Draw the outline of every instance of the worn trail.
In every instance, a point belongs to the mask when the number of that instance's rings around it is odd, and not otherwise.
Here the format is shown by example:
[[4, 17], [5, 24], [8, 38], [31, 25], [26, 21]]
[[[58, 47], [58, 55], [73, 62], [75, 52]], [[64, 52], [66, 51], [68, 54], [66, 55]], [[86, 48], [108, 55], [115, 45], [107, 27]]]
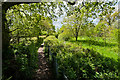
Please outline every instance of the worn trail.
[[41, 46], [38, 50], [38, 57], [39, 61], [38, 62], [39, 68], [36, 72], [35, 80], [54, 80], [52, 73], [51, 65], [47, 62], [47, 58], [46, 58], [43, 50], [43, 46]]

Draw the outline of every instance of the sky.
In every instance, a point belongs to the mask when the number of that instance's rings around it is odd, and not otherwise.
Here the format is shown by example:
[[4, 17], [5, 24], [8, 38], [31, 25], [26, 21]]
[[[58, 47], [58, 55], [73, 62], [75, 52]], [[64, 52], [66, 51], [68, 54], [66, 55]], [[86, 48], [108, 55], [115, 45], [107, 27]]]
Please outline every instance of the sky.
[[[61, 28], [62, 24], [60, 23], [62, 22], [64, 17], [65, 17], [66, 13], [64, 11], [64, 14], [62, 16], [58, 17], [57, 21], [53, 21], [53, 26], [54, 24], [57, 31], [57, 28]], [[99, 18], [98, 20], [97, 18], [92, 21], [96, 24], [99, 22]], [[118, 2], [115, 7], [116, 10], [118, 10]], [[108, 0], [111, 1], [113, 0]], [[92, 20], [91, 18], [90, 20]], [[64, 1], [63, 0], [63, 2], [64, 2]], [[120, 1], [120, 0], [119, 0], [119, 1]]]

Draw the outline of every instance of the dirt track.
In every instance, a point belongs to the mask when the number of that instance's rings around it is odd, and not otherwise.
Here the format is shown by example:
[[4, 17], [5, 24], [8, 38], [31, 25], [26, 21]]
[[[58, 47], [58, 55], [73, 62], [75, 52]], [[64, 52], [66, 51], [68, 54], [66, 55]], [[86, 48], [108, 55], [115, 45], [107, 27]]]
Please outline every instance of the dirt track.
[[38, 62], [39, 68], [36, 72], [35, 80], [54, 80], [52, 73], [51, 65], [47, 62], [47, 58], [45, 56], [43, 49], [43, 47], [40, 47], [38, 50], [38, 57], [39, 61]]

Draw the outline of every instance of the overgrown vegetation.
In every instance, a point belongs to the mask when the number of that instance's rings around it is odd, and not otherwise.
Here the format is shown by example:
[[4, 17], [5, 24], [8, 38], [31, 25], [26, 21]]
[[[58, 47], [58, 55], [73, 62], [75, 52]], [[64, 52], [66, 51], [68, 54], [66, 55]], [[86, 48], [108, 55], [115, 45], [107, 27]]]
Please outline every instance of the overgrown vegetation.
[[[77, 47], [75, 46], [77, 45], [68, 44], [70, 45], [66, 45], [63, 50], [60, 51], [57, 55], [59, 66], [59, 71], [62, 72], [60, 71], [64, 72], [64, 74], [69, 78], [67, 79], [74, 80], [84, 78], [91, 78], [89, 79], [100, 78], [108, 79], [113, 78], [118, 78], [118, 71], [117, 66], [118, 62], [113, 59], [108, 58], [110, 57], [105, 57], [103, 56], [99, 53], [95, 51], [93, 50], [95, 49], [90, 49], [86, 48], [88, 49]], [[112, 64], [113, 66], [110, 65]]]
[[[116, 78], [117, 80], [118, 76], [118, 68], [117, 70], [118, 66], [118, 61], [117, 61], [113, 58], [107, 57], [103, 55], [98, 52], [93, 48], [89, 49], [89, 48], [82, 47], [82, 46], [75, 43], [69, 43], [71, 42], [61, 43], [63, 42], [59, 43], [55, 46], [54, 47], [50, 47], [51, 49], [51, 50], [55, 48], [56, 51], [56, 47], [58, 47], [57, 50], [57, 59], [58, 63], [59, 67], [58, 65], [58, 70], [60, 74], [59, 75], [60, 78], [63, 77], [63, 73], [64, 73], [65, 77], [66, 75], [69, 80], [74, 80], [78, 79], [79, 80], [85, 78], [93, 79], [96, 78], [101, 78], [105, 79]], [[54, 41], [51, 41], [51, 43], [54, 43]], [[111, 65], [112, 63], [112, 67]]]
[[[119, 43], [118, 45], [119, 38], [118, 33], [119, 35], [118, 20], [118, 15], [120, 12], [115, 9], [115, 6], [117, 2], [113, 1], [105, 2], [89, 2], [85, 1], [76, 3], [76, 5], [70, 5], [70, 2], [56, 2], [58, 3], [52, 2], [48, 3], [46, 2], [21, 4], [19, 3], [12, 3], [9, 5], [4, 5], [9, 3], [3, 3], [3, 11], [2, 9], [3, 14], [2, 21], [3, 19], [2, 25], [2, 29], [3, 29], [2, 33], [3, 37], [2, 38], [2, 45], [3, 49], [2, 52], [3, 63], [2, 67], [3, 67], [2, 72], [3, 74], [2, 79], [5, 80], [30, 80], [34, 79], [34, 75], [35, 71], [38, 67], [37, 63], [38, 59], [38, 56], [37, 51], [43, 42], [45, 43], [45, 52], [47, 52], [51, 51], [51, 54], [56, 54], [56, 57], [54, 56], [57, 60], [58, 65], [59, 79], [64, 79], [61, 77], [65, 77], [71, 80], [80, 80], [84, 78], [91, 78], [89, 79], [100, 78], [105, 79], [118, 78], [118, 66], [116, 65], [120, 64], [118, 61], [119, 57], [118, 56], [118, 50]], [[53, 25], [53, 24], [56, 20], [60, 18], [61, 15], [64, 15], [63, 21], [61, 22], [62, 26], [59, 30], [55, 31], [55, 27], [58, 25]], [[50, 46], [50, 50], [46, 50], [49, 48]], [[13, 4], [17, 4], [18, 5], [13, 5]], [[97, 21], [98, 20], [97, 24], [95, 21]], [[66, 12], [65, 14], [63, 13]]]
[[[7, 63], [8, 61], [7, 60], [5, 61], [3, 66], [5, 66], [3, 69], [4, 73], [3, 74], [7, 73], [6, 74], [10, 73], [8, 74], [11, 74], [11, 72], [13, 72], [13, 76], [12, 74], [11, 79], [14, 79], [21, 80], [22, 78], [26, 80], [30, 79], [30, 80], [34, 78], [35, 71], [38, 67], [38, 65], [36, 64], [38, 61], [38, 55], [37, 51], [40, 46], [43, 42], [43, 38], [38, 38], [40, 39], [36, 41], [30, 40], [32, 41], [27, 40], [29, 41], [23, 41], [18, 44], [11, 44], [13, 53], [14, 53], [14, 59], [10, 61], [9, 62], [9, 63]], [[13, 71], [7, 70], [10, 69], [10, 68], [11, 67], [11, 69], [11, 70], [15, 70]], [[3, 80], [7, 78], [3, 76]], [[5, 65], [11, 66], [9, 68]]]

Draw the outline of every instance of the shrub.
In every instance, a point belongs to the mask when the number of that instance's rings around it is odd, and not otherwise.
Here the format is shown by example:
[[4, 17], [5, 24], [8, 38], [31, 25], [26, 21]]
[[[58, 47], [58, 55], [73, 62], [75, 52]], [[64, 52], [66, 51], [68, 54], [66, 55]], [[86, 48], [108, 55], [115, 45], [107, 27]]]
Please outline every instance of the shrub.
[[40, 46], [43, 42], [43, 38], [41, 37], [39, 38], [38, 38], [36, 43], [35, 44], [36, 46], [40, 47]]
[[42, 35], [47, 35], [47, 31], [42, 31]]
[[34, 42], [31, 42], [31, 44], [27, 45], [26, 46], [24, 42], [22, 42], [18, 45], [13, 46], [15, 47], [14, 52], [15, 57], [16, 61], [15, 59], [16, 63], [15, 66], [17, 67], [16, 71], [16, 75], [18, 76], [14, 77], [18, 80], [21, 80], [21, 77], [24, 77], [25, 80], [29, 80], [33, 79], [34, 70], [38, 68], [37, 61], [38, 61], [38, 57], [37, 50], [38, 50], [35, 45]]
[[52, 53], [57, 52], [58, 52], [59, 41], [58, 40], [55, 36], [49, 36], [44, 40], [45, 46], [50, 46], [50, 48], [52, 52]]
[[76, 80], [76, 79], [80, 80], [82, 78], [91, 78], [89, 79], [98, 78], [104, 78], [108, 79], [113, 78], [118, 78], [118, 73], [117, 66], [118, 62], [117, 62], [113, 59], [111, 59], [107, 57], [102, 56], [101, 54], [93, 50], [87, 49], [83, 49], [83, 51], [78, 47], [73, 46], [69, 44], [67, 44], [62, 51], [58, 54], [57, 55], [58, 62], [59, 66], [58, 69], [61, 74], [61, 71], [67, 76], [69, 80]]
[[58, 38], [61, 42], [61, 40], [68, 41], [70, 39], [70, 35], [69, 35], [66, 33], [63, 33], [59, 34]]

